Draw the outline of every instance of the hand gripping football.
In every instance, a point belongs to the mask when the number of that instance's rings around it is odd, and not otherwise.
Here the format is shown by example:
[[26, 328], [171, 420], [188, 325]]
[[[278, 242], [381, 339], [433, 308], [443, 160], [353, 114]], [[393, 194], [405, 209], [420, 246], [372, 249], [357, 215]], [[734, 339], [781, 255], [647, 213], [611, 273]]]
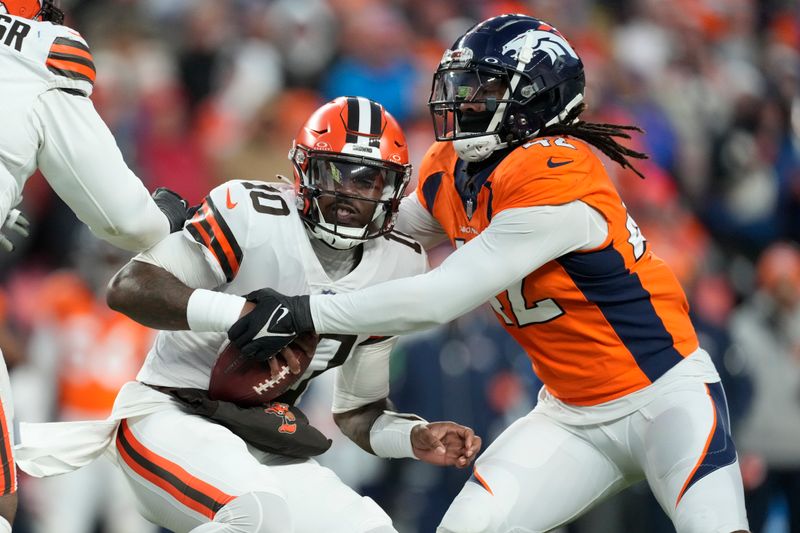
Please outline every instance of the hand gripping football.
[[[211, 399], [231, 402], [241, 406], [257, 406], [270, 402], [288, 390], [306, 371], [314, 355], [319, 338], [317, 335], [306, 333], [299, 336], [276, 356], [280, 366], [280, 371], [274, 379], [270, 377], [270, 367], [268, 362], [244, 357], [233, 343], [228, 343], [220, 353], [212, 370], [208, 392]], [[292, 374], [285, 360], [284, 350], [291, 350], [300, 362], [301, 370], [300, 374]]]

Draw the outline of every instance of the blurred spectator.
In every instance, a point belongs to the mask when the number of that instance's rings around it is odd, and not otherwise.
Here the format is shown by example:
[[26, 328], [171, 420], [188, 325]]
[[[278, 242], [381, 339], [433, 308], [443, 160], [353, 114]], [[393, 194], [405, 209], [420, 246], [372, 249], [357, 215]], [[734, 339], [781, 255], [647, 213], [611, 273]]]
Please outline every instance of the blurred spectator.
[[[195, 202], [217, 182], [235, 178], [274, 180], [276, 174], [292, 175], [286, 155], [302, 119], [326, 99], [348, 93], [379, 99], [404, 125], [415, 165], [433, 140], [427, 105], [432, 73], [444, 50], [474, 21], [505, 12], [525, 12], [552, 22], [567, 35], [587, 64], [587, 100], [592, 118], [642, 125], [646, 135], [633, 135], [632, 146], [652, 156], [642, 167], [646, 180], [607, 164], [626, 196], [627, 205], [655, 252], [673, 266], [691, 301], [695, 326], [723, 376], [743, 458], [762, 457], [746, 464], [753, 489], [748, 495], [754, 531], [778, 482], [772, 470], [798, 467], [763, 446], [789, 445], [781, 419], [799, 397], [791, 340], [791, 305], [762, 283], [755, 295], [751, 280], [754, 261], [765, 248], [780, 240], [800, 241], [800, 18], [796, 2], [784, 0], [605, 0], [269, 0], [64, 0], [69, 22], [89, 40], [99, 74], [93, 100], [119, 142], [126, 159], [151, 188], [168, 185]], [[398, 358], [394, 382], [404, 407], [439, 416], [479, 425], [487, 438], [504, 425], [508, 410], [529, 403], [533, 383], [508, 380], [510, 355], [504, 334], [495, 335], [492, 316], [477, 315], [468, 322], [408, 340]], [[38, 179], [27, 183], [24, 207], [34, 225], [34, 234], [12, 255], [0, 258], [0, 277], [7, 279], [8, 313], [3, 349], [36, 355], [42, 346], [65, 344], [64, 331], [43, 318], [35, 296], [44, 277], [68, 262], [77, 221]], [[366, 472], [363, 452], [347, 450], [330, 454], [329, 465], [367, 487], [392, 512], [402, 532], [430, 531], [463, 481], [461, 472], [430, 472], [414, 461], [379, 462]], [[662, 514], [646, 490], [637, 498], [635, 489], [583, 519], [569, 531], [614, 531], [660, 531]], [[100, 301], [87, 306], [80, 323], [109, 320]], [[46, 285], [61, 287], [76, 302], [85, 302], [74, 279], [58, 286], [59, 274]], [[480, 410], [474, 402], [490, 403], [492, 419], [472, 420]], [[45, 405], [37, 416], [64, 416]], [[35, 408], [39, 394], [18, 404]], [[440, 361], [422, 372], [424, 358]], [[785, 491], [788, 499], [798, 497], [800, 487]], [[36, 344], [24, 346], [30, 327]], [[766, 480], [757, 484], [760, 463]], [[318, 410], [322, 425], [328, 407]]]
[[343, 55], [331, 68], [323, 85], [322, 93], [328, 100], [343, 95], [355, 95], [362, 96], [381, 102], [394, 117], [402, 123], [408, 120], [415, 114], [425, 112], [425, 100], [418, 91], [421, 75], [416, 69], [412, 51], [408, 24], [399, 12], [386, 5], [376, 3], [361, 10], [350, 13], [348, 18], [343, 21], [344, 31], [342, 38]]
[[752, 406], [734, 437], [740, 451], [748, 514], [752, 532], [762, 532], [771, 504], [778, 498], [785, 498], [788, 504], [792, 532], [800, 531], [800, 402], [800, 249], [795, 244], [779, 243], [771, 246], [760, 257], [757, 267], [758, 290], [736, 312], [731, 321], [731, 330], [733, 338], [746, 361], [746, 369], [754, 381], [754, 394]]
[[[56, 271], [43, 280], [36, 298], [38, 311], [32, 327], [26, 365], [15, 370], [11, 378], [15, 396], [19, 400], [18, 418], [28, 421], [102, 419], [109, 415], [119, 387], [135, 377], [153, 338], [152, 331], [108, 309], [105, 303], [106, 282], [130, 255], [97, 239], [84, 227], [74, 253], [75, 271]], [[90, 533], [101, 523], [105, 533], [144, 533], [158, 530], [140, 516], [127, 486], [113, 464], [107, 461], [97, 461], [85, 469], [68, 475], [38, 480], [27, 479], [23, 496], [27, 502], [33, 501], [33, 530], [43, 533]]]

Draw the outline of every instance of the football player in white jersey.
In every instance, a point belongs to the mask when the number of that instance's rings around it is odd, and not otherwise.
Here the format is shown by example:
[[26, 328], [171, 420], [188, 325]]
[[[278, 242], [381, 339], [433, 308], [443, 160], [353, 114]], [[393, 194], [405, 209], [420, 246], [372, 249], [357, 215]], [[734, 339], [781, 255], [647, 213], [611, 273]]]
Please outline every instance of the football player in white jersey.
[[[22, 426], [18, 462], [23, 471], [48, 476], [84, 464], [106, 447], [114, 451], [147, 519], [177, 532], [303, 533], [334, 532], [394, 532], [391, 520], [371, 499], [359, 496], [328, 469], [289, 446], [281, 453], [269, 453], [226, 423], [190, 414], [174, 395], [207, 407], [207, 391], [216, 358], [231, 337], [238, 346], [261, 333], [235, 331], [241, 316], [273, 312], [260, 304], [261, 287], [273, 287], [290, 294], [349, 292], [391, 279], [421, 274], [427, 269], [427, 257], [418, 242], [391, 232], [399, 202], [410, 176], [406, 141], [397, 123], [379, 104], [361, 97], [341, 97], [319, 108], [304, 125], [294, 143], [295, 187], [277, 188], [262, 182], [232, 181], [215, 188], [181, 233], [174, 234], [130, 262], [109, 285], [109, 306], [160, 332], [136, 380], [121, 390], [111, 418], [94, 447], [86, 445], [87, 431], [77, 449], [53, 427]], [[393, 413], [389, 395], [389, 357], [395, 338], [360, 335], [322, 336], [309, 367], [266, 413], [290, 416], [283, 422], [301, 425], [293, 405], [315, 376], [335, 367], [337, 372], [333, 409], [335, 421], [344, 433], [366, 451], [382, 457], [410, 457], [441, 465], [468, 466], [481, 445], [470, 429], [451, 422], [428, 423], [416, 416]], [[266, 360], [274, 352], [267, 349], [250, 354]]]
[[[186, 216], [186, 205], [178, 196], [165, 190], [158, 191], [154, 200], [140, 181], [126, 165], [112, 135], [97, 113], [90, 99], [95, 78], [95, 70], [90, 49], [79, 33], [62, 25], [63, 14], [53, 0], [0, 0], [0, 142], [0, 231], [15, 231], [27, 236], [27, 222], [14, 207], [19, 203], [25, 182], [37, 169], [41, 170], [51, 187], [95, 234], [115, 245], [131, 251], [140, 251], [148, 248], [181, 226]], [[0, 497], [0, 532], [9, 531], [16, 510], [16, 479], [11, 448], [13, 411], [4, 362], [0, 364]], [[10, 251], [14, 247], [7, 235], [0, 234], [0, 247]]]

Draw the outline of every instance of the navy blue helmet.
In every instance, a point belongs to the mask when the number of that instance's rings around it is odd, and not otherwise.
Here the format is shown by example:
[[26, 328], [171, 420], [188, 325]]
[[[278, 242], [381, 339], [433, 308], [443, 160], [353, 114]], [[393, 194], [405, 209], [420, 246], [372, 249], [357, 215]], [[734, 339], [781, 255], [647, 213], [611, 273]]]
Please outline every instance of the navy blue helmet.
[[477, 161], [484, 159], [497, 149], [515, 145], [536, 135], [543, 127], [561, 122], [570, 111], [583, 101], [585, 81], [582, 62], [565, 38], [552, 26], [533, 17], [517, 14], [509, 14], [491, 18], [472, 27], [446, 51], [434, 76], [429, 104], [437, 141], [452, 141], [462, 160]]

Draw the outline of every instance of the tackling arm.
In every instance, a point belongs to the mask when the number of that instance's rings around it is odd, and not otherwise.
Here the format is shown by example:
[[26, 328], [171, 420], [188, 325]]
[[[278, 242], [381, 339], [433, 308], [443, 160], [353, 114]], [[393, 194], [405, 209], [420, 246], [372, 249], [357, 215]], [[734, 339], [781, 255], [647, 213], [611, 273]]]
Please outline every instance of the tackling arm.
[[602, 216], [583, 202], [576, 201], [566, 205], [510, 209], [496, 215], [487, 229], [453, 253], [437, 268], [425, 274], [378, 284], [356, 292], [333, 295], [312, 295], [309, 302], [314, 328], [317, 333], [364, 333], [374, 335], [394, 335], [444, 324], [476, 307], [549, 261], [574, 250], [601, 245], [608, 233]]
[[41, 95], [35, 111], [40, 138], [38, 165], [52, 188], [76, 214], [99, 237], [121, 248], [138, 252], [150, 247], [167, 236], [170, 231], [170, 224], [167, 218], [159, 209], [142, 183], [126, 165], [114, 138], [88, 98], [53, 89]]
[[417, 241], [427, 250], [429, 250], [447, 240], [447, 234], [436, 219], [430, 214], [420, 202], [416, 192], [402, 199], [399, 209], [398, 218], [395, 227], [396, 230], [411, 236]]

